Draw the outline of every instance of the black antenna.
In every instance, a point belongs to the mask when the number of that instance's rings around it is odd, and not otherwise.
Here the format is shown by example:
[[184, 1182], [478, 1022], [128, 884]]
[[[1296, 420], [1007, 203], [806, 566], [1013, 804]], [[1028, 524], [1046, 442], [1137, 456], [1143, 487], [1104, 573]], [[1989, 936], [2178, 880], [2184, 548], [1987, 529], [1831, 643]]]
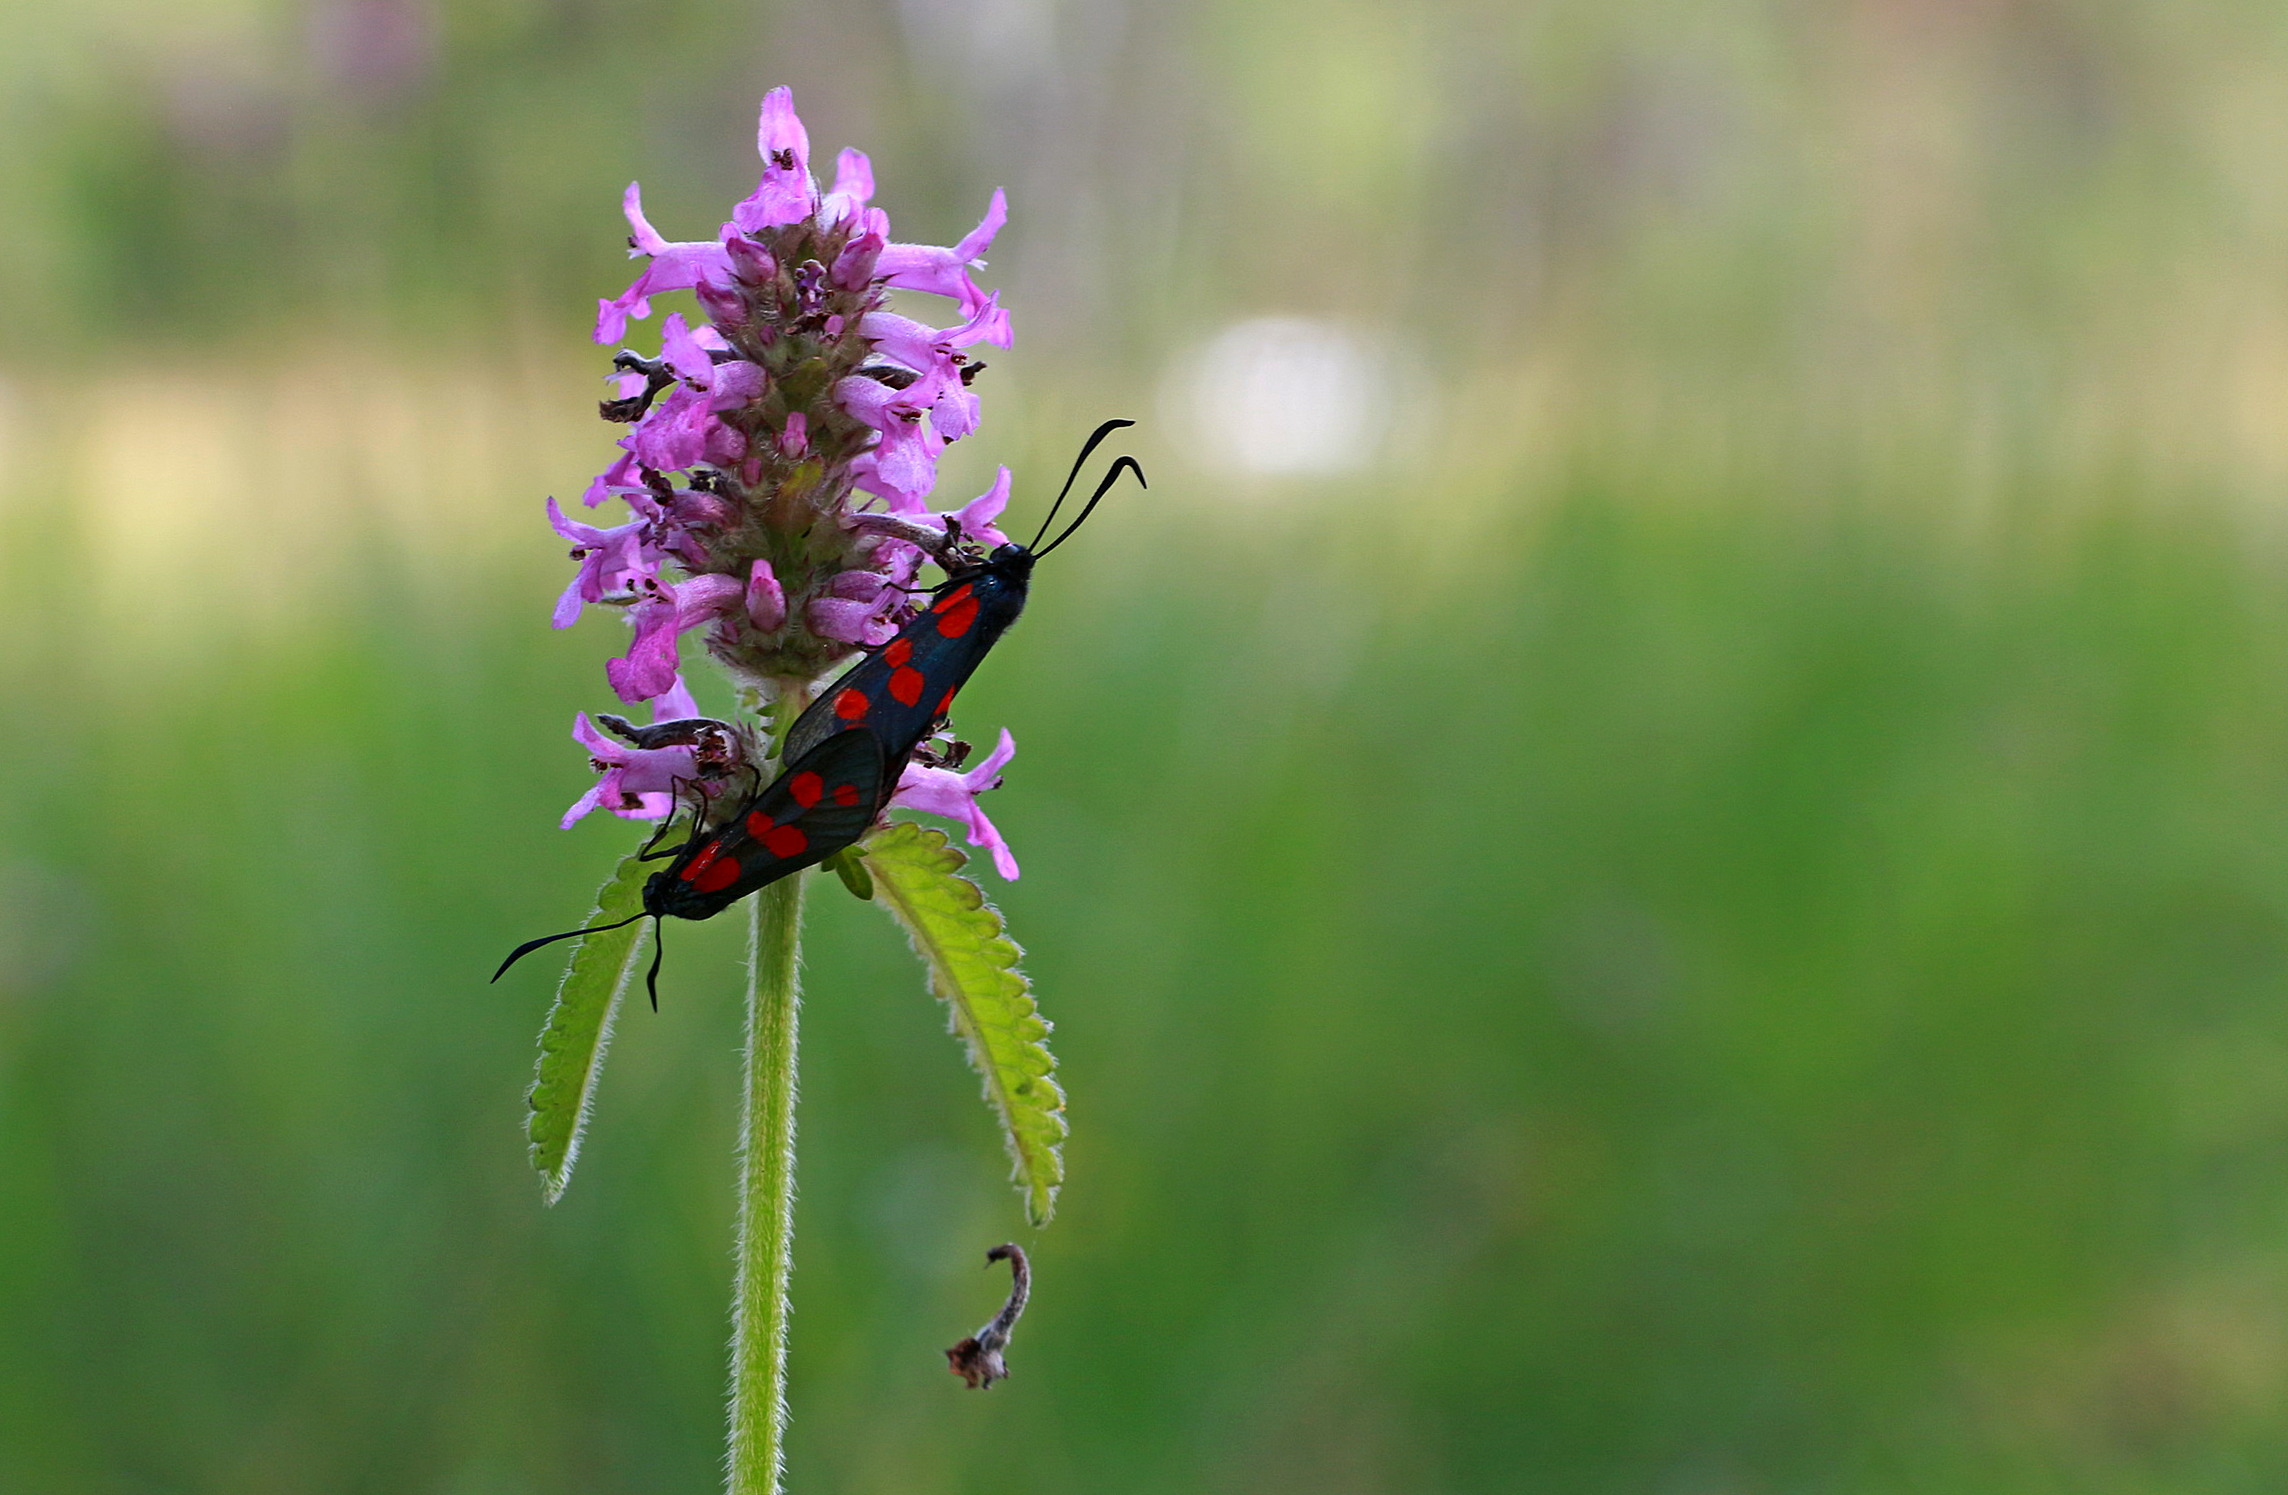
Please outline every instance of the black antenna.
[[1037, 547], [1049, 528], [1081, 469], [1097, 447], [1115, 430], [1135, 425], [1134, 420], [1114, 419], [1105, 422], [1096, 429], [1084, 444], [1066, 480], [1029, 549]]
[[491, 980], [495, 982], [521, 958], [544, 946], [558, 941], [619, 928], [645, 917], [645, 912], [614, 923], [592, 928], [580, 928], [543, 937], [526, 942], [513, 950], [500, 966]]
[[1141, 488], [1149, 488], [1143, 470], [1132, 456], [1124, 455], [1116, 460], [1073, 523], [1046, 547], [1034, 552], [1036, 558], [1044, 556], [1066, 540], [1084, 523], [1097, 505], [1125, 471], [1133, 471]]
[[[640, 861], [657, 860], [654, 850], [675, 823], [680, 813], [680, 795], [685, 787], [700, 788], [697, 781], [676, 776], [671, 779], [671, 808], [653, 834], [638, 851], [635, 858]], [[703, 822], [704, 793], [695, 796], [692, 827], [694, 840]], [[679, 855], [692, 844], [688, 838], [683, 844], [667, 852], [657, 855], [671, 857]]]
[[655, 917], [655, 954], [647, 975], [647, 984], [652, 1010], [657, 1014], [659, 1006], [656, 982], [664, 955], [664, 921]]

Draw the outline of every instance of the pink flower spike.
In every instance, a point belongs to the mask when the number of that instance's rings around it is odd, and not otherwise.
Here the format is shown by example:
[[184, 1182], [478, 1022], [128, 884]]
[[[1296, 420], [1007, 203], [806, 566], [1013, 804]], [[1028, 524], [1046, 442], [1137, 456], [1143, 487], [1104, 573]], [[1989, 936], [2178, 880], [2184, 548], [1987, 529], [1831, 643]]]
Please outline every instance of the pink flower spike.
[[780, 628], [786, 621], [787, 611], [783, 588], [777, 579], [769, 560], [759, 557], [753, 560], [744, 594], [744, 603], [749, 619], [758, 630], [770, 632]]
[[908, 764], [887, 807], [906, 808], [961, 821], [967, 826], [969, 844], [988, 851], [999, 874], [1007, 881], [1017, 881], [1020, 870], [1011, 850], [977, 802], [977, 796], [1000, 786], [1002, 769], [1014, 756], [1013, 736], [1004, 728], [994, 751], [966, 773]]
[[[586, 486], [589, 524], [573, 520], [551, 499], [547, 517], [575, 565], [551, 612], [561, 627], [599, 603], [625, 619], [629, 634], [604, 668], [613, 693], [663, 721], [697, 712], [679, 669], [686, 632], [743, 690], [763, 695], [832, 673], [856, 647], [885, 645], [917, 611], [918, 576], [932, 564], [963, 564], [942, 542], [951, 531], [980, 547], [1001, 545], [1012, 477], [1002, 468], [986, 491], [948, 511], [933, 511], [942, 454], [979, 426], [975, 354], [1013, 342], [1010, 315], [977, 278], [1010, 215], [1006, 193], [996, 190], [973, 229], [942, 245], [895, 244], [869, 156], [849, 148], [812, 162], [811, 141], [788, 88], [763, 96], [757, 118], [758, 179], [706, 241], [671, 241], [648, 218], [638, 182], [621, 199], [633, 274], [619, 295], [599, 301], [594, 333], [601, 342], [636, 336], [606, 375], [609, 465]], [[718, 740], [650, 753], [613, 740], [583, 717], [574, 732], [595, 763], [597, 784], [565, 818], [601, 811], [655, 819], [676, 809], [675, 779], [705, 768], [708, 790], [726, 791]], [[968, 773], [910, 768], [900, 735], [899, 803], [955, 816], [1010, 878], [1017, 863], [978, 804], [1013, 751], [1006, 733], [996, 753]], [[891, 312], [913, 290], [951, 297], [950, 326]], [[626, 504], [609, 525], [595, 508], [609, 498]], [[773, 560], [801, 565], [782, 579]]]

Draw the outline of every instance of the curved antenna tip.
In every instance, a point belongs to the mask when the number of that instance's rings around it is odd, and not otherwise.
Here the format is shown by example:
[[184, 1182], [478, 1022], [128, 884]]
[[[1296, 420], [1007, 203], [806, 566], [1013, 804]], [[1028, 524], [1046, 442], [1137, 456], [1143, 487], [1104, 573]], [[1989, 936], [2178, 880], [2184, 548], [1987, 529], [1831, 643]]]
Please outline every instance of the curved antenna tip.
[[1083, 443], [1081, 449], [1033, 539], [1025, 548], [1044, 554], [1042, 544], [1080, 472], [1094, 451], [1116, 430], [1136, 425], [1134, 420], [1116, 418], [1102, 422]]
[[555, 942], [619, 928], [645, 917], [644, 912], [612, 924], [590, 928], [580, 928], [546, 936], [525, 942], [509, 953], [488, 983], [495, 983], [514, 964], [533, 951]]

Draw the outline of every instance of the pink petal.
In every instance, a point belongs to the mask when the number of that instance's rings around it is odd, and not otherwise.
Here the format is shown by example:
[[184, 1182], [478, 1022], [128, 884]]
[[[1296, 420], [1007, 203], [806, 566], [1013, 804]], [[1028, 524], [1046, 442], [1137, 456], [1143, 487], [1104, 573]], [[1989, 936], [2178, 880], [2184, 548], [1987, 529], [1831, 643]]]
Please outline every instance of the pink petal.
[[787, 612], [783, 588], [776, 578], [768, 559], [756, 558], [752, 563], [744, 599], [748, 616], [757, 629], [767, 632], [775, 630], [784, 624]]
[[766, 392], [768, 385], [767, 373], [757, 364], [744, 360], [733, 360], [714, 366], [710, 409], [719, 412], [759, 400]]
[[880, 617], [878, 604], [828, 597], [811, 600], [805, 610], [805, 616], [813, 631], [824, 637], [847, 643], [870, 646], [885, 642], [896, 634], [896, 627]]
[[980, 224], [954, 246], [954, 255], [963, 263], [975, 263], [990, 247], [999, 230], [1008, 221], [1008, 209], [1004, 189], [996, 188], [986, 213]]
[[743, 600], [745, 587], [737, 578], [719, 573], [705, 573], [691, 578], [673, 588], [676, 605], [676, 631], [685, 631], [740, 606]]
[[563, 538], [578, 546], [589, 547], [602, 542], [606, 536], [606, 532], [596, 527], [570, 520], [564, 514], [553, 496], [548, 496], [545, 506], [547, 515], [552, 528]]
[[663, 324], [663, 359], [673, 371], [686, 380], [704, 386], [711, 386], [714, 378], [714, 364], [707, 352], [691, 334], [681, 313], [671, 313]]
[[630, 609], [636, 633], [625, 657], [606, 661], [607, 680], [622, 700], [639, 704], [667, 692], [679, 677], [677, 664], [678, 610], [671, 597], [663, 597], [639, 603]]
[[[582, 497], [585, 506], [595, 508], [616, 493], [641, 490], [642, 484], [636, 470], [637, 465], [631, 452], [624, 452], [593, 480]], [[628, 438], [622, 438], [622, 446], [628, 445]]]
[[611, 764], [623, 762], [631, 749], [625, 744], [603, 734], [593, 726], [586, 712], [577, 713], [572, 734], [573, 740], [587, 750], [590, 757]]
[[552, 626], [560, 629], [568, 627], [578, 620], [586, 600], [583, 594], [585, 578], [585, 572], [575, 574], [555, 604], [551, 616]]
[[790, 88], [772, 89], [763, 102], [758, 121], [758, 149], [765, 167], [755, 192], [733, 209], [733, 221], [742, 232], [799, 222], [812, 214], [817, 193], [808, 173], [808, 135], [793, 107]]
[[820, 219], [830, 224], [836, 224], [864, 209], [876, 189], [869, 159], [864, 153], [846, 147], [837, 156], [835, 180], [820, 209]]
[[791, 88], [783, 85], [769, 91], [760, 105], [758, 124], [758, 154], [767, 160], [781, 151], [791, 152], [797, 168], [807, 170], [809, 147], [807, 132], [792, 103]]
[[692, 718], [699, 716], [699, 709], [687, 685], [678, 674], [672, 687], [652, 702], [652, 719], [654, 723]]
[[631, 182], [623, 194], [623, 212], [630, 228], [630, 244], [629, 257], [655, 256], [664, 252], [670, 245], [649, 223], [641, 205], [640, 186], [637, 182]]
[[568, 829], [599, 806], [603, 786], [600, 782], [592, 786], [571, 805], [560, 821], [560, 829]]
[[998, 787], [1002, 770], [1013, 758], [1015, 750], [1013, 736], [1005, 727], [1000, 733], [996, 747], [985, 759], [962, 775], [964, 783], [973, 794]]

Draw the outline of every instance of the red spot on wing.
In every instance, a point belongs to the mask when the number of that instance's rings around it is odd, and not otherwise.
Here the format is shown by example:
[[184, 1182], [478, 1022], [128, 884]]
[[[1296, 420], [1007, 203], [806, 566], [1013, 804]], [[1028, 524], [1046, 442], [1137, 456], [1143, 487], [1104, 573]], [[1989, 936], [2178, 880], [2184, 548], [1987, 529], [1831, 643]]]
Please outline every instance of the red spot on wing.
[[771, 818], [758, 809], [747, 815], [744, 823], [749, 836], [759, 841], [767, 834], [774, 824]]
[[773, 856], [784, 859], [798, 856], [808, 849], [809, 843], [807, 835], [799, 826], [789, 824], [773, 827], [760, 837], [762, 844]]
[[806, 770], [795, 774], [789, 781], [789, 792], [798, 805], [806, 810], [816, 804], [822, 795], [824, 786], [821, 776], [814, 772]]
[[936, 709], [936, 715], [943, 716], [948, 712], [955, 696], [958, 687], [949, 687], [942, 697]]
[[703, 892], [713, 892], [722, 890], [737, 880], [741, 872], [740, 862], [733, 856], [717, 855], [709, 859], [705, 867], [692, 879], [694, 887]]
[[926, 682], [922, 672], [909, 666], [902, 665], [893, 671], [888, 683], [889, 694], [900, 703], [909, 707], [918, 703]]
[[949, 638], [960, 637], [974, 625], [978, 612], [978, 605], [973, 597], [967, 596], [965, 587], [962, 602], [952, 607], [939, 609], [936, 626], [941, 635]]
[[705, 847], [680, 871], [679, 879], [689, 882], [695, 882], [719, 856], [721, 851], [721, 843], [718, 839]]
[[885, 648], [882, 657], [886, 663], [894, 667], [906, 665], [913, 652], [912, 639], [901, 635], [895, 639]]
[[842, 690], [835, 699], [834, 714], [845, 721], [854, 722], [863, 717], [869, 708], [870, 702], [864, 693], [853, 687]]
[[835, 786], [832, 797], [837, 805], [846, 807], [856, 805], [860, 798], [859, 792], [855, 785], [849, 784]]

